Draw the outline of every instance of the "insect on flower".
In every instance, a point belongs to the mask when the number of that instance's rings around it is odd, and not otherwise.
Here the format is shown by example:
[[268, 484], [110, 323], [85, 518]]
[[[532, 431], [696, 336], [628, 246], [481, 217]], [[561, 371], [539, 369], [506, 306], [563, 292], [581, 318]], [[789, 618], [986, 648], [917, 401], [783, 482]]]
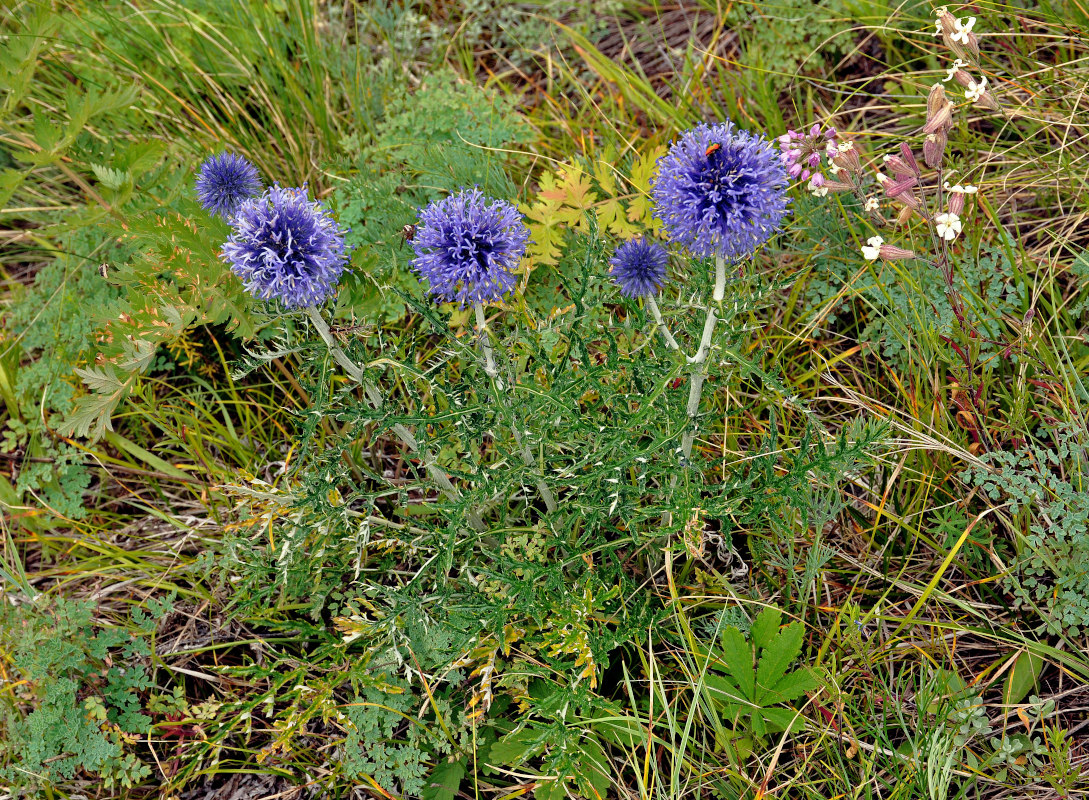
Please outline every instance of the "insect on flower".
[[722, 143], [714, 142], [708, 146], [705, 152], [705, 156], [709, 158], [715, 153], [722, 149]]
[[[667, 154], [660, 158], [651, 184], [656, 216], [661, 220], [668, 238], [698, 257], [718, 256], [731, 262], [747, 257], [776, 233], [787, 213], [787, 172], [768, 139], [735, 128], [730, 122], [712, 125], [701, 124], [687, 131], [672, 143]], [[716, 144], [720, 145], [710, 160], [706, 154]]]
[[405, 243], [413, 241], [417, 231], [417, 225], [409, 223], [402, 227], [400, 234], [401, 236], [401, 244], [399, 249], [403, 249]]

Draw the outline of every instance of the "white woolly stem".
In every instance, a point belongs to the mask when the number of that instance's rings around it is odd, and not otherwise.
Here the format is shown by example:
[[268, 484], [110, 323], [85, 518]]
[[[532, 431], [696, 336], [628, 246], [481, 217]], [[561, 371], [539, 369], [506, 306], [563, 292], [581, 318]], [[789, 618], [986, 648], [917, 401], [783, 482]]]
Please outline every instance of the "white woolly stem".
[[686, 411], [690, 430], [682, 436], [682, 457], [686, 464], [690, 457], [696, 435], [696, 424], [702, 393], [702, 388], [707, 376], [707, 358], [710, 348], [715, 324], [717, 320], [717, 312], [724, 298], [726, 269], [725, 260], [720, 256], [716, 256], [716, 270], [712, 301], [707, 308], [707, 315], [699, 348], [695, 356], [689, 359], [689, 363], [696, 365], [696, 369], [692, 375]]
[[657, 326], [667, 346], [674, 351], [679, 350], [678, 344], [666, 325], [653, 295], [646, 295], [646, 303], [651, 312]]
[[[364, 371], [346, 355], [333, 336], [329, 327], [316, 307], [311, 306], [306, 309], [308, 316], [333, 358], [355, 382], [360, 385], [369, 404], [375, 411], [380, 411], [384, 405], [384, 400], [378, 387], [366, 379]], [[402, 424], [398, 423], [392, 426], [393, 432], [410, 451], [419, 455], [427, 471], [442, 491], [452, 500], [460, 499], [460, 493], [443, 470], [436, 465], [430, 451], [425, 447], [421, 447], [410, 430]], [[477, 512], [473, 511], [469, 516], [471, 526], [480, 532], [485, 527]]]
[[480, 337], [482, 350], [485, 360], [485, 372], [491, 379], [495, 381], [498, 388], [503, 389], [494, 360], [494, 355], [487, 328], [487, 322], [482, 303], [477, 300], [474, 305], [475, 318]]
[[[700, 343], [695, 355], [687, 358], [688, 363], [696, 366], [691, 375], [690, 387], [686, 409], [687, 424], [686, 431], [682, 436], [681, 457], [682, 465], [686, 466], [690, 458], [697, 432], [697, 421], [703, 386], [707, 376], [707, 358], [711, 345], [718, 311], [724, 298], [725, 290], [726, 267], [725, 260], [720, 256], [716, 256], [715, 281], [711, 300], [707, 307], [707, 314]], [[672, 519], [670, 512], [665, 511], [662, 518], [662, 526], [670, 526]], [[678, 476], [675, 472], [670, 483], [671, 487], [675, 487]]]
[[[498, 371], [496, 367], [485, 315], [482, 303], [478, 300], [474, 305], [475, 318], [481, 341], [481, 346], [485, 361], [485, 372], [494, 383], [497, 397], [505, 412], [509, 412], [503, 392], [503, 385], [498, 376]], [[515, 419], [511, 414], [511, 429], [521, 455], [527, 466], [540, 474], [529, 446], [523, 440]], [[549, 513], [554, 512], [557, 508], [554, 496], [542, 477], [537, 478], [536, 487]]]

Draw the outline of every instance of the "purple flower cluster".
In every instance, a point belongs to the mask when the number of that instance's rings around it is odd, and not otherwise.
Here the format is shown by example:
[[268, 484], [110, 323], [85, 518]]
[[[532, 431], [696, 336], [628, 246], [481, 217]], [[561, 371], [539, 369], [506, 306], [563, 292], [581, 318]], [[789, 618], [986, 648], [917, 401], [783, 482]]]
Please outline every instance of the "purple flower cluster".
[[306, 188], [284, 188], [273, 186], [260, 196], [245, 200], [231, 219], [232, 233], [223, 247], [223, 256], [248, 290], [259, 299], [280, 301], [286, 308], [304, 308], [318, 305], [332, 294], [345, 268], [347, 251], [343, 232], [328, 210], [320, 202], [309, 200]]
[[790, 177], [802, 180], [809, 179], [812, 173], [811, 188], [819, 188], [824, 182], [824, 177], [820, 170], [823, 155], [829, 160], [837, 154], [837, 131], [832, 127], [822, 131], [820, 124], [814, 124], [807, 134], [790, 129], [777, 139], [781, 149], [780, 158]]
[[617, 248], [610, 262], [610, 273], [624, 296], [634, 298], [656, 294], [665, 282], [668, 254], [664, 247], [644, 237], [625, 242]]
[[749, 255], [775, 233], [787, 212], [787, 173], [768, 139], [735, 128], [730, 122], [711, 125], [702, 124], [684, 133], [659, 161], [652, 187], [656, 215], [663, 221], [668, 237], [699, 257], [717, 256], [733, 261]]
[[514, 273], [529, 241], [529, 232], [515, 206], [505, 201], [488, 199], [477, 188], [462, 191], [430, 204], [420, 212], [416, 233], [412, 241], [415, 255], [412, 265], [419, 275], [429, 283], [429, 292], [440, 301], [466, 303], [498, 301], [515, 286], [516, 280]]
[[229, 220], [245, 200], [260, 194], [262, 186], [257, 169], [246, 159], [233, 153], [225, 152], [207, 158], [201, 165], [195, 186], [199, 202], [209, 212]]

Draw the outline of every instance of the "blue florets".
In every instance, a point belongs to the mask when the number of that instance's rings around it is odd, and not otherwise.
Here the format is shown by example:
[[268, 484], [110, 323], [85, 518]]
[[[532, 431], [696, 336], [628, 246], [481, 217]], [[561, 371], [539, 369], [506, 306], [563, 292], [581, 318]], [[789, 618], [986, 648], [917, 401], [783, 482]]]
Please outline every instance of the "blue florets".
[[256, 167], [244, 158], [235, 154], [226, 152], [207, 158], [201, 165], [195, 186], [199, 202], [208, 211], [229, 220], [245, 200], [260, 194], [262, 186]]
[[259, 299], [280, 301], [286, 308], [303, 308], [318, 305], [332, 294], [345, 268], [347, 250], [343, 232], [328, 210], [319, 202], [309, 200], [305, 188], [282, 188], [274, 185], [262, 195], [243, 202], [232, 220], [232, 233], [223, 248], [223, 256], [248, 290]]
[[775, 233], [787, 212], [787, 173], [769, 140], [735, 128], [730, 122], [711, 125], [702, 124], [684, 133], [659, 161], [652, 187], [656, 216], [663, 221], [668, 237], [699, 257], [719, 256], [731, 261], [748, 256]]
[[515, 206], [500, 200], [489, 201], [477, 188], [449, 196], [426, 207], [420, 214], [413, 245], [416, 256], [411, 264], [420, 276], [428, 281], [430, 294], [443, 301], [460, 303], [498, 301], [515, 286], [516, 278], [513, 273], [524, 253], [530, 234]]
[[664, 247], [645, 238], [626, 241], [617, 248], [610, 262], [610, 273], [624, 296], [634, 298], [656, 294], [665, 280], [668, 258], [668, 254]]

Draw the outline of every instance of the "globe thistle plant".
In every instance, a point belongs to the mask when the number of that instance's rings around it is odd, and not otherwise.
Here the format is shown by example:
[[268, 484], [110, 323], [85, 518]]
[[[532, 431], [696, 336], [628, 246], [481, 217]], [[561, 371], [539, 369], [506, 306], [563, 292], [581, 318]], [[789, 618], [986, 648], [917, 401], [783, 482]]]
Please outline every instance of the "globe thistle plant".
[[662, 246], [644, 237], [625, 242], [617, 248], [610, 262], [610, 272], [622, 295], [631, 298], [650, 296], [658, 292], [665, 280], [668, 254]]
[[428, 281], [430, 294], [444, 302], [474, 303], [498, 301], [515, 286], [516, 279], [513, 273], [524, 253], [529, 239], [529, 231], [515, 206], [502, 200], [490, 200], [476, 188], [462, 191], [430, 204], [420, 212], [416, 233], [412, 241], [415, 255], [412, 265], [421, 278]]
[[760, 136], [736, 129], [731, 123], [702, 124], [684, 133], [658, 162], [658, 169], [651, 185], [657, 215], [664, 224], [669, 238], [699, 257], [717, 256], [728, 261], [735, 261], [749, 255], [775, 233], [787, 212], [787, 172], [771, 142]]
[[429, 283], [429, 292], [439, 300], [464, 304], [499, 300], [514, 287], [516, 280], [513, 271], [524, 254], [529, 232], [516, 208], [508, 202], [488, 199], [477, 188], [462, 191], [431, 204], [421, 211], [413, 244], [415, 255], [413, 266], [419, 275]]
[[306, 188], [284, 188], [273, 186], [260, 196], [244, 201], [232, 219], [232, 232], [223, 248], [223, 256], [248, 290], [259, 299], [280, 301], [286, 308], [306, 308], [318, 305], [331, 295], [345, 269], [347, 250], [342, 229], [320, 202], [308, 199]]
[[261, 193], [262, 186], [256, 167], [244, 158], [233, 153], [225, 152], [207, 158], [201, 165], [195, 185], [196, 192], [201, 206], [211, 213], [229, 220], [245, 200], [249, 199]]

